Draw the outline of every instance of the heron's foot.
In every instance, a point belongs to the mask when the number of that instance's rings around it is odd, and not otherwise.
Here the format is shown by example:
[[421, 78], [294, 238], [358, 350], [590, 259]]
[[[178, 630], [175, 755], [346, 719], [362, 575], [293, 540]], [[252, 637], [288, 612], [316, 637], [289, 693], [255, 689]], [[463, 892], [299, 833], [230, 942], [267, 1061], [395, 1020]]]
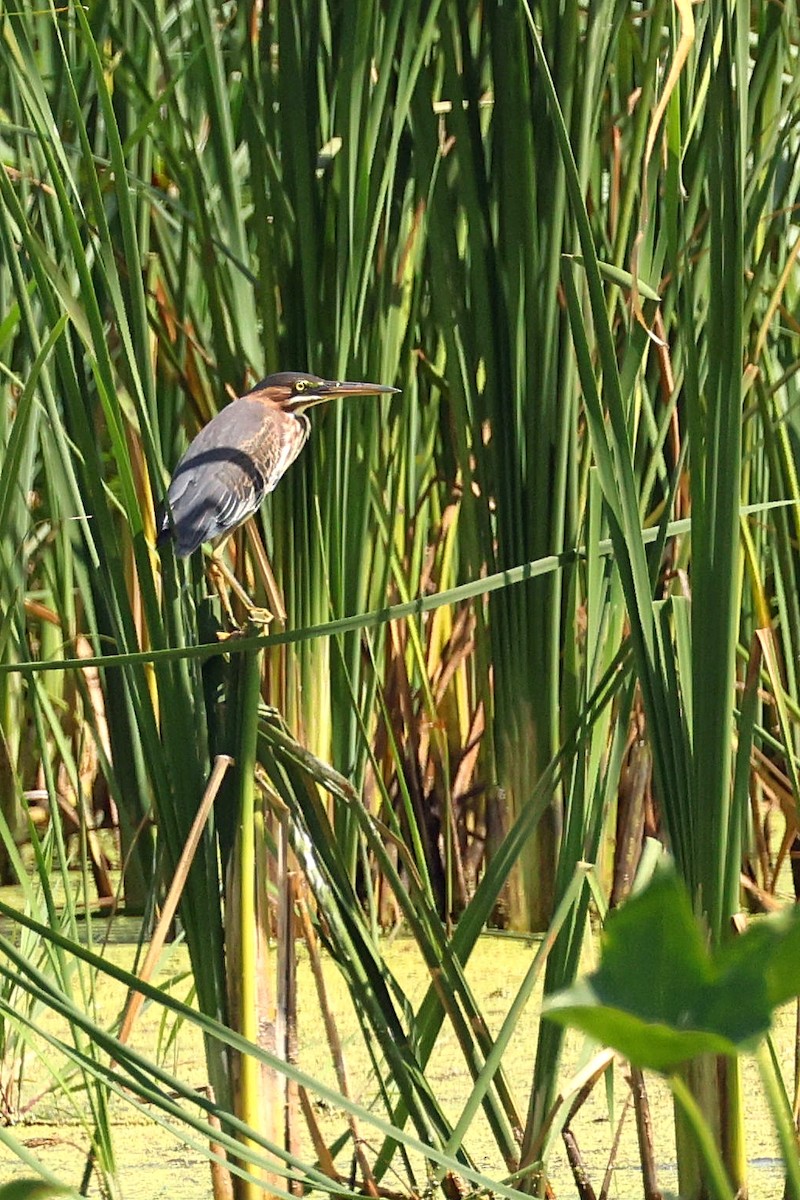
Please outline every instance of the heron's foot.
[[[219, 597], [225, 617], [233, 633], [244, 634], [263, 630], [274, 618], [272, 612], [265, 608], [255, 605], [245, 589], [222, 559], [212, 554], [209, 560], [208, 567], [209, 576]], [[241, 624], [235, 617], [231, 602], [231, 593], [236, 596], [245, 612], [244, 620]]]
[[227, 614], [228, 622], [230, 627], [227, 631], [217, 631], [217, 638], [221, 641], [237, 638], [243, 638], [263, 633], [266, 628], [274, 618], [273, 614], [267, 609], [255, 607], [248, 611], [244, 620], [241, 624], [236, 621], [232, 612]]
[[273, 621], [274, 617], [273, 613], [269, 610], [263, 607], [254, 606], [248, 609], [245, 622], [243, 628], [247, 630], [261, 631]]

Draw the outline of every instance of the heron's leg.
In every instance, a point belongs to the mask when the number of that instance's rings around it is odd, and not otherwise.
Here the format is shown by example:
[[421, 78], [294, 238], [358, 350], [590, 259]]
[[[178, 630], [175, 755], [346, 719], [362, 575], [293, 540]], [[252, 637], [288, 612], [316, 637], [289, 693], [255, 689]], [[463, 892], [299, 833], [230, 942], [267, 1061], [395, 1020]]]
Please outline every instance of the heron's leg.
[[221, 567], [220, 561], [213, 557], [208, 561], [208, 577], [220, 600], [224, 616], [231, 628], [238, 629], [238, 623], [234, 615], [230, 598], [230, 591]]
[[256, 625], [267, 625], [272, 621], [273, 615], [269, 610], [256, 606], [242, 585], [220, 555], [220, 547], [215, 547], [210, 555], [208, 567], [210, 577], [219, 596], [226, 616], [233, 627], [238, 629], [238, 623], [234, 616], [230, 600], [231, 590], [242, 603], [247, 613], [247, 620]]

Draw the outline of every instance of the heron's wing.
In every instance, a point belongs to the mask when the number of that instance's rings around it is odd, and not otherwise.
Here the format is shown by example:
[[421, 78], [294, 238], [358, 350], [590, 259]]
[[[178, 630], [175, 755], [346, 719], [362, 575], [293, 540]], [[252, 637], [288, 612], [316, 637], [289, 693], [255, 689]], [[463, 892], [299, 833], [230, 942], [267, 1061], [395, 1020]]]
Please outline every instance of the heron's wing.
[[265, 406], [261, 401], [240, 398], [229, 405], [199, 432], [178, 464], [167, 495], [167, 510], [160, 525], [160, 536], [174, 536], [177, 554], [182, 557], [189, 555], [204, 541], [210, 541], [233, 530], [255, 512], [264, 498], [299, 452], [308, 434], [298, 438], [294, 428], [297, 419]]

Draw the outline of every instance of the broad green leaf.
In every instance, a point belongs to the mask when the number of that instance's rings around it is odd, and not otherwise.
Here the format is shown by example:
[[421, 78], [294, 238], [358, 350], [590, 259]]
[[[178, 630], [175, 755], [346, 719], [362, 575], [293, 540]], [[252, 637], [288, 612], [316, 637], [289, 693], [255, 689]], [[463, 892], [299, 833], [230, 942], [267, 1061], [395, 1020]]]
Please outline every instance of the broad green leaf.
[[599, 969], [569, 988], [546, 1000], [544, 1014], [563, 1024], [575, 1026], [618, 1051], [638, 1066], [667, 1072], [686, 1059], [705, 1052], [731, 1055], [753, 1047], [769, 1029], [774, 1008], [800, 992], [800, 919], [793, 911], [763, 920], [713, 954], [708, 951], [701, 929], [693, 914], [685, 888], [670, 869], [661, 869], [649, 886], [608, 917]]
[[0, 1200], [47, 1200], [51, 1197], [62, 1196], [73, 1196], [77, 1194], [68, 1187], [53, 1184], [45, 1180], [28, 1178], [15, 1180], [7, 1184], [0, 1186]]

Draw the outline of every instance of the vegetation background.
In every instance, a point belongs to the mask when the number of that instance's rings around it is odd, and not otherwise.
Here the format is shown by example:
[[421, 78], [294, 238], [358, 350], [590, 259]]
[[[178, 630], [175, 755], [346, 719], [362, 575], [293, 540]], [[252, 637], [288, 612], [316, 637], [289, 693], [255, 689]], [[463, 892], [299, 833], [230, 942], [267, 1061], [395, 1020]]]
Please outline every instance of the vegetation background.
[[[288, 1088], [313, 1085], [291, 1066], [291, 954], [270, 993], [256, 958], [269, 930], [288, 948], [294, 921], [325, 944], [351, 986], [374, 1071], [382, 1146], [367, 1162], [351, 1121], [340, 1144], [356, 1146], [359, 1184], [374, 1191], [409, 1146], [425, 1150], [436, 1180], [488, 1185], [469, 1156], [469, 1126], [482, 1107], [513, 1187], [533, 1188], [553, 1137], [562, 1031], [544, 1023], [527, 1097], [512, 1098], [502, 1068], [516, 1020], [541, 969], [548, 993], [575, 979], [592, 895], [599, 911], [628, 892], [646, 832], [665, 837], [714, 948], [725, 943], [744, 892], [768, 906], [796, 831], [798, 589], [798, 12], [769, 0], [502, 3], [303, 0], [233, 3], [99, 0], [85, 5], [23, 4], [0, 9], [0, 438], [0, 800], [6, 876], [26, 886], [23, 944], [3, 940], [4, 1036], [11, 1079], [43, 1004], [68, 1020], [60, 1047], [89, 1097], [90, 1168], [116, 1190], [108, 1091], [125, 1087], [209, 1137], [208, 1117], [224, 1116], [217, 1144], [235, 1152], [234, 1174], [268, 1169], [276, 1195], [294, 1178], [342, 1194], [333, 1158], [300, 1162], [283, 1122]], [[154, 553], [153, 509], [187, 440], [230, 397], [273, 369], [301, 369], [398, 385], [400, 396], [316, 411], [312, 443], [255, 522], [229, 548], [230, 561], [253, 598], [287, 614], [266, 637], [219, 642], [221, 616], [198, 553], [187, 565]], [[205, 1102], [158, 1076], [87, 1015], [96, 978], [112, 969], [77, 948], [86, 913], [112, 894], [95, 814], [118, 825], [126, 907], [147, 914], [177, 877], [200, 1015], [213, 1093]], [[484, 924], [549, 932], [498, 1038], [489, 1036], [462, 970]], [[734, 1187], [744, 1180], [737, 1066], [704, 1061], [690, 1069]], [[453, 1026], [474, 1086], [455, 1126], [444, 1115], [424, 1070], [443, 1021]], [[379, 931], [403, 922], [433, 978], [424, 1003], [412, 1007], [384, 960]], [[16, 847], [40, 801], [78, 834], [70, 844], [52, 821], [25, 862]], [[178, 864], [199, 804], [220, 786], [190, 871]], [[683, 1192], [706, 1195], [709, 1178], [679, 1135]], [[80, 885], [56, 896], [51, 879], [79, 849]], [[786, 818], [780, 846], [764, 837], [764, 803]], [[234, 1027], [263, 1047], [239, 1063]]]

